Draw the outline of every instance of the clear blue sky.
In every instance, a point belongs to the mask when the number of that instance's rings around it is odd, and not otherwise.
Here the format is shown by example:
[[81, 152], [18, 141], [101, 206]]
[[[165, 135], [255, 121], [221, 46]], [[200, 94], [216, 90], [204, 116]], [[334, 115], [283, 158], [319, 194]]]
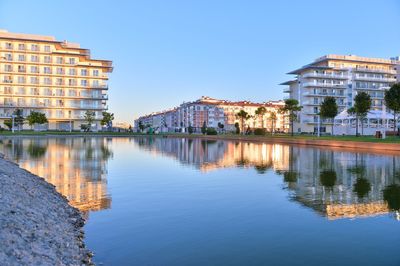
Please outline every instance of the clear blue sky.
[[298, 0], [260, 1], [210, 0], [154, 1], [150, 0], [134, 1], [42, 1], [0, 0], [0, 28], [15, 32], [54, 35], [57, 39], [80, 43], [82, 47], [91, 49], [93, 57], [113, 60], [115, 68], [110, 78], [109, 103], [110, 111], [115, 113], [118, 120], [132, 123], [133, 119], [142, 114], [175, 106], [184, 101], [194, 100], [203, 95], [234, 100], [244, 99], [256, 101], [263, 101], [283, 98], [283, 87], [278, 84], [291, 78], [284, 73], [303, 65], [320, 56], [333, 53], [387, 58], [400, 54], [400, 0]]

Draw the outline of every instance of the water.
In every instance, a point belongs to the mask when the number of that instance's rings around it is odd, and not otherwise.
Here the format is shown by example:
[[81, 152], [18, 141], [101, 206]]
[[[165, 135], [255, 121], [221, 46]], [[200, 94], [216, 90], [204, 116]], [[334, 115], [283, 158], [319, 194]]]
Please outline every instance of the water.
[[161, 138], [29, 138], [3, 139], [0, 143], [0, 150], [23, 167], [43, 177], [48, 181], [56, 185], [58, 191], [65, 195], [72, 204], [83, 211], [88, 220], [85, 228], [87, 245], [95, 254], [94, 261], [99, 264], [112, 265], [400, 265], [398, 250], [400, 242], [400, 157], [396, 156], [283, 145], [259, 144], [254, 143]]

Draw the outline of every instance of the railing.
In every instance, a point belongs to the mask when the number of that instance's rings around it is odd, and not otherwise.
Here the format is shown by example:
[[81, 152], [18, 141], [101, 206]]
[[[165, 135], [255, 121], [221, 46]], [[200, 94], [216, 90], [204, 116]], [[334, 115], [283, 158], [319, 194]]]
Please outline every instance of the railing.
[[335, 88], [342, 87], [340, 88], [346, 87], [346, 84], [340, 84], [326, 83], [310, 82], [306, 82], [302, 84], [304, 88], [305, 87], [324, 87]]
[[365, 77], [355, 76], [355, 80], [363, 80], [368, 81], [385, 82], [396, 82], [396, 78], [385, 78], [369, 77]]
[[348, 75], [344, 75], [330, 74], [310, 73], [306, 73], [302, 75], [305, 78], [312, 77], [323, 78], [327, 78], [344, 79], [348, 79]]
[[365, 68], [357, 67], [359, 68], [354, 68], [354, 71], [363, 72], [381, 73], [397, 74], [396, 70], [384, 69], [377, 69], [369, 68]]

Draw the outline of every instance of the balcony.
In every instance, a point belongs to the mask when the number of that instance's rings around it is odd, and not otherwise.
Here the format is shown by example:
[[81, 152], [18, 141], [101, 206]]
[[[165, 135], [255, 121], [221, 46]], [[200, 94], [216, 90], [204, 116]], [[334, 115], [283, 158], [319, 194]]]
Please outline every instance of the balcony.
[[305, 87], [318, 87], [335, 88], [346, 88], [346, 84], [340, 84], [326, 83], [310, 82], [306, 82], [302, 84], [304, 88]]
[[303, 96], [310, 97], [320, 97], [329, 96], [336, 97], [340, 98], [340, 97], [344, 98], [347, 96], [343, 94], [331, 93], [321, 93], [323, 92], [319, 93], [307, 92], [303, 94]]
[[382, 73], [393, 74], [393, 75], [397, 74], [396, 70], [390, 69], [377, 69], [369, 68], [365, 68], [357, 67], [359, 68], [354, 68], [353, 71], [357, 72], [361, 72], [378, 73]]
[[384, 82], [394, 83], [396, 82], [396, 78], [383, 78], [369, 77], [365, 77], [355, 76], [354, 79], [357, 80], [367, 81]]
[[302, 77], [307, 78], [323, 78], [340, 79], [348, 79], [348, 75], [344, 75], [330, 74], [310, 73], [306, 73], [302, 75]]

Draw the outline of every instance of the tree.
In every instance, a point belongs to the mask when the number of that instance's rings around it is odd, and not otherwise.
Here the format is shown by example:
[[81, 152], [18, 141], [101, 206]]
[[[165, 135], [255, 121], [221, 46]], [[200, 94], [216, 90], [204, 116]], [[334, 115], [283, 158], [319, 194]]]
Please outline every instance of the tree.
[[2, 123], [5, 123], [3, 124], [9, 128], [9, 130], [12, 130], [12, 120], [11, 119], [7, 119]]
[[293, 99], [287, 99], [285, 100], [285, 104], [281, 109], [280, 107], [280, 112], [283, 113], [288, 113], [289, 117], [289, 120], [291, 124], [291, 136], [295, 135], [294, 134], [294, 121], [298, 120], [297, 119], [297, 112], [301, 111], [302, 107], [303, 106], [299, 106], [299, 102], [297, 100]]
[[355, 103], [354, 106], [354, 110], [349, 111], [353, 111], [356, 116], [357, 125], [356, 126], [356, 134], [358, 137], [358, 129], [359, 119], [361, 119], [362, 132], [362, 136], [363, 134], [364, 120], [368, 113], [371, 108], [372, 102], [371, 98], [369, 94], [365, 92], [358, 92], [354, 99]]
[[84, 131], [89, 132], [91, 131], [92, 125], [94, 121], [95, 116], [95, 112], [93, 111], [87, 110], [84, 115], [84, 118], [87, 123], [83, 128], [81, 125], [81, 127]]
[[188, 132], [190, 134], [194, 133], [193, 132], [193, 128], [189, 123]]
[[23, 125], [25, 119], [23, 116], [23, 110], [21, 109], [15, 109], [13, 113], [14, 121], [14, 126], [13, 123], [13, 118], [7, 119], [3, 122], [5, 126], [7, 126], [11, 131], [13, 126], [19, 129], [17, 130], [20, 130]]
[[18, 130], [22, 130], [21, 129], [24, 123], [25, 118], [23, 116], [23, 110], [21, 109], [16, 109], [14, 112], [14, 124], [17, 126]]
[[245, 125], [245, 121], [247, 121], [251, 116], [246, 112], [247, 111], [241, 110], [236, 114], [236, 118], [237, 117], [240, 119], [241, 123], [242, 130], [242, 134], [244, 134], [245, 130], [244, 131]]
[[112, 113], [106, 112], [102, 112], [102, 118], [101, 122], [100, 122], [102, 126], [106, 126], [108, 130], [112, 127], [112, 122], [114, 119], [114, 114]]
[[389, 90], [385, 91], [384, 100], [385, 100], [385, 104], [387, 108], [393, 111], [394, 123], [394, 129], [396, 132], [397, 128], [397, 115], [400, 111], [400, 83], [399, 83], [392, 85], [392, 86]]
[[201, 131], [204, 136], [205, 135], [207, 131], [207, 126], [205, 121], [204, 120], [201, 128]]
[[223, 124], [219, 122], [218, 123], [218, 129], [219, 127], [222, 132], [224, 128], [224, 124]]
[[145, 128], [145, 126], [142, 121], [139, 121], [138, 126], [140, 130], [140, 132], [144, 132], [143, 131]]
[[260, 127], [264, 128], [264, 117], [267, 112], [266, 108], [263, 106], [261, 106], [257, 108], [255, 112], [255, 115], [259, 118], [261, 118], [261, 123], [262, 121], [261, 125], [263, 125]]
[[240, 127], [239, 123], [236, 122], [234, 125], [235, 127], [235, 132], [236, 134], [240, 134]]
[[30, 125], [32, 129], [34, 124], [43, 124], [48, 123], [48, 120], [45, 114], [40, 112], [32, 111], [31, 111], [29, 115], [26, 118], [27, 122], [28, 120], [29, 127]]
[[[329, 118], [333, 120], [337, 115], [338, 113], [338, 106], [334, 97], [330, 96], [326, 97], [325, 97], [320, 107], [320, 114], [321, 118]], [[331, 133], [333, 136], [334, 125], [334, 121], [332, 121], [332, 126]]]
[[277, 120], [277, 116], [276, 112], [272, 111], [270, 113], [269, 119], [271, 120], [271, 124], [272, 128], [271, 129], [271, 133], [274, 134], [276, 122]]

